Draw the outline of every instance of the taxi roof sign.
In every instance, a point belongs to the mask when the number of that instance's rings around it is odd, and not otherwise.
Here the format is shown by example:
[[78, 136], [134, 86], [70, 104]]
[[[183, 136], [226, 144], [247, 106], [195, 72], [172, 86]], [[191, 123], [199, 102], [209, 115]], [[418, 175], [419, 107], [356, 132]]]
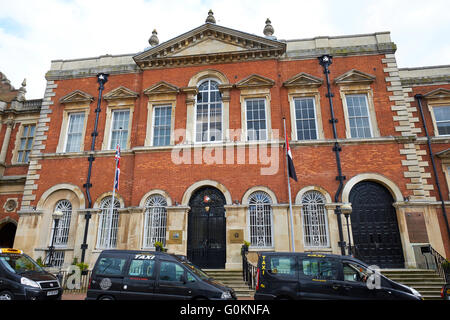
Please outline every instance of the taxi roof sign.
[[0, 249], [0, 252], [3, 253], [8, 253], [19, 254], [23, 254], [23, 251], [21, 250], [10, 248], [2, 248], [4, 249]]

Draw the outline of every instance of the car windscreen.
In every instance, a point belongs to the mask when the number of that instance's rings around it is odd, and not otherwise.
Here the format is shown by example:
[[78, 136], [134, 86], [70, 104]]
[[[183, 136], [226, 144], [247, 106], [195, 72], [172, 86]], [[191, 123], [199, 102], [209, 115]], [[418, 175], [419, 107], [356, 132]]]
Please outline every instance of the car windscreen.
[[185, 266], [192, 272], [203, 280], [206, 280], [210, 278], [207, 274], [193, 264], [187, 261], [182, 261], [181, 263]]
[[98, 274], [110, 276], [115, 276], [122, 275], [125, 264], [127, 259], [124, 257], [102, 256], [104, 257], [100, 257], [98, 263], [97, 261], [96, 269], [96, 273]]
[[28, 272], [45, 272], [39, 265], [26, 255], [18, 254], [0, 254], [0, 263], [8, 270], [14, 273], [20, 274]]

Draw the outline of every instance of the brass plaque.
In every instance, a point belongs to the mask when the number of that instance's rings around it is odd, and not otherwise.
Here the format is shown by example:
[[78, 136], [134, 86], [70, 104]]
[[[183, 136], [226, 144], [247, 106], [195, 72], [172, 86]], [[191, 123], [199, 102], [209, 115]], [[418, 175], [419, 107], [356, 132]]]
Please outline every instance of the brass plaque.
[[230, 241], [230, 243], [243, 243], [244, 239], [244, 230], [240, 229], [236, 230], [230, 230], [229, 229], [228, 234]]
[[423, 212], [406, 212], [405, 214], [409, 237], [410, 243], [428, 243], [429, 241], [425, 223], [424, 216]]
[[168, 244], [182, 244], [182, 230], [170, 230], [169, 233], [169, 237]]

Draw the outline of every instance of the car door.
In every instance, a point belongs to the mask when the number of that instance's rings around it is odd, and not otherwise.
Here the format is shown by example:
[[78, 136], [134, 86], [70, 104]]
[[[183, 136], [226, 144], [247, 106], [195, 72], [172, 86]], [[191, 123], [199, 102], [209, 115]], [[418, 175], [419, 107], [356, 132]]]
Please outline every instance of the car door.
[[267, 261], [267, 263], [263, 271], [264, 275], [261, 275], [264, 280], [260, 285], [263, 286], [273, 294], [278, 297], [284, 297], [297, 298], [298, 273], [297, 258], [293, 255], [269, 255]]
[[339, 278], [339, 265], [337, 259], [323, 255], [317, 254], [312, 254], [299, 257], [299, 276], [298, 297], [301, 299], [343, 299], [341, 292], [341, 288]]
[[122, 298], [128, 300], [140, 300], [155, 299], [155, 293], [154, 293], [156, 282], [156, 262], [154, 255], [136, 255], [131, 261], [127, 272], [124, 277], [122, 292]]
[[186, 282], [186, 271], [178, 262], [159, 260], [159, 270], [157, 280], [157, 284], [155, 288], [155, 295], [159, 299], [165, 299], [169, 300], [180, 299], [188, 299], [191, 297], [192, 291]]
[[380, 288], [370, 285], [368, 281], [373, 272], [363, 265], [353, 261], [342, 260], [342, 281], [339, 285], [341, 286], [341, 291], [345, 299], [366, 300], [381, 299], [384, 291]]

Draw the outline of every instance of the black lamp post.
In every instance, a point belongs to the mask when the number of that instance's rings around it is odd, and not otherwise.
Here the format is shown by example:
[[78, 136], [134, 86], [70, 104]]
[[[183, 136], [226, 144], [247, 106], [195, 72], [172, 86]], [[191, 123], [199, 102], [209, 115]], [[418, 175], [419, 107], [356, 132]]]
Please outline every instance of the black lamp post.
[[49, 247], [49, 254], [47, 266], [51, 267], [52, 266], [54, 265], [54, 243], [58, 229], [59, 220], [63, 217], [64, 213], [62, 211], [58, 210], [53, 213], [52, 216], [54, 220], [54, 227], [51, 241], [51, 245]]
[[350, 203], [346, 203], [348, 204], [344, 204], [341, 206], [341, 210], [344, 215], [346, 219], [347, 228], [348, 244], [348, 255], [352, 255], [352, 250], [351, 239], [349, 222], [349, 218], [352, 211], [352, 208]]
[[[334, 198], [334, 203], [340, 203], [339, 199], [343, 188], [343, 181], [345, 180], [345, 176], [342, 175], [342, 170], [341, 166], [340, 153], [342, 150], [337, 140], [338, 139], [336, 127], [337, 119], [335, 118], [333, 105], [332, 98], [334, 96], [331, 92], [331, 87], [329, 77], [330, 72], [329, 67], [332, 63], [332, 56], [328, 55], [325, 55], [318, 57], [319, 63], [324, 69], [324, 73], [326, 77], [327, 91], [326, 97], [328, 98], [330, 107], [331, 119], [329, 120], [332, 125], [333, 131], [333, 136], [335, 140], [333, 151], [335, 152], [336, 162], [338, 172], [338, 176], [336, 176], [336, 180], [340, 182]], [[341, 215], [342, 214], [341, 209], [338, 204], [334, 210], [337, 218], [339, 236], [339, 240], [338, 244], [341, 249], [341, 254], [345, 256], [345, 250], [346, 244], [343, 238], [342, 224]]]
[[[90, 188], [92, 187], [92, 183], [90, 182], [92, 170], [93, 161], [95, 160], [93, 153], [95, 150], [95, 143], [98, 132], [97, 133], [99, 115], [101, 111], [101, 104], [102, 94], [104, 89], [104, 85], [108, 80], [108, 74], [102, 73], [97, 74], [97, 81], [99, 85], [99, 92], [97, 106], [95, 110], [96, 116], [95, 120], [94, 129], [91, 135], [92, 136], [91, 153], [88, 158], [89, 165], [88, 170], [87, 181], [83, 186], [86, 190], [86, 195], [88, 202], [88, 209], [92, 209], [92, 199], [90, 193]], [[91, 217], [91, 214], [88, 210], [85, 215], [85, 228], [84, 233], [83, 242], [81, 246], [82, 251], [81, 254], [81, 262], [83, 263], [85, 259], [85, 253], [88, 246], [87, 243], [87, 238], [89, 226], [89, 222]]]

